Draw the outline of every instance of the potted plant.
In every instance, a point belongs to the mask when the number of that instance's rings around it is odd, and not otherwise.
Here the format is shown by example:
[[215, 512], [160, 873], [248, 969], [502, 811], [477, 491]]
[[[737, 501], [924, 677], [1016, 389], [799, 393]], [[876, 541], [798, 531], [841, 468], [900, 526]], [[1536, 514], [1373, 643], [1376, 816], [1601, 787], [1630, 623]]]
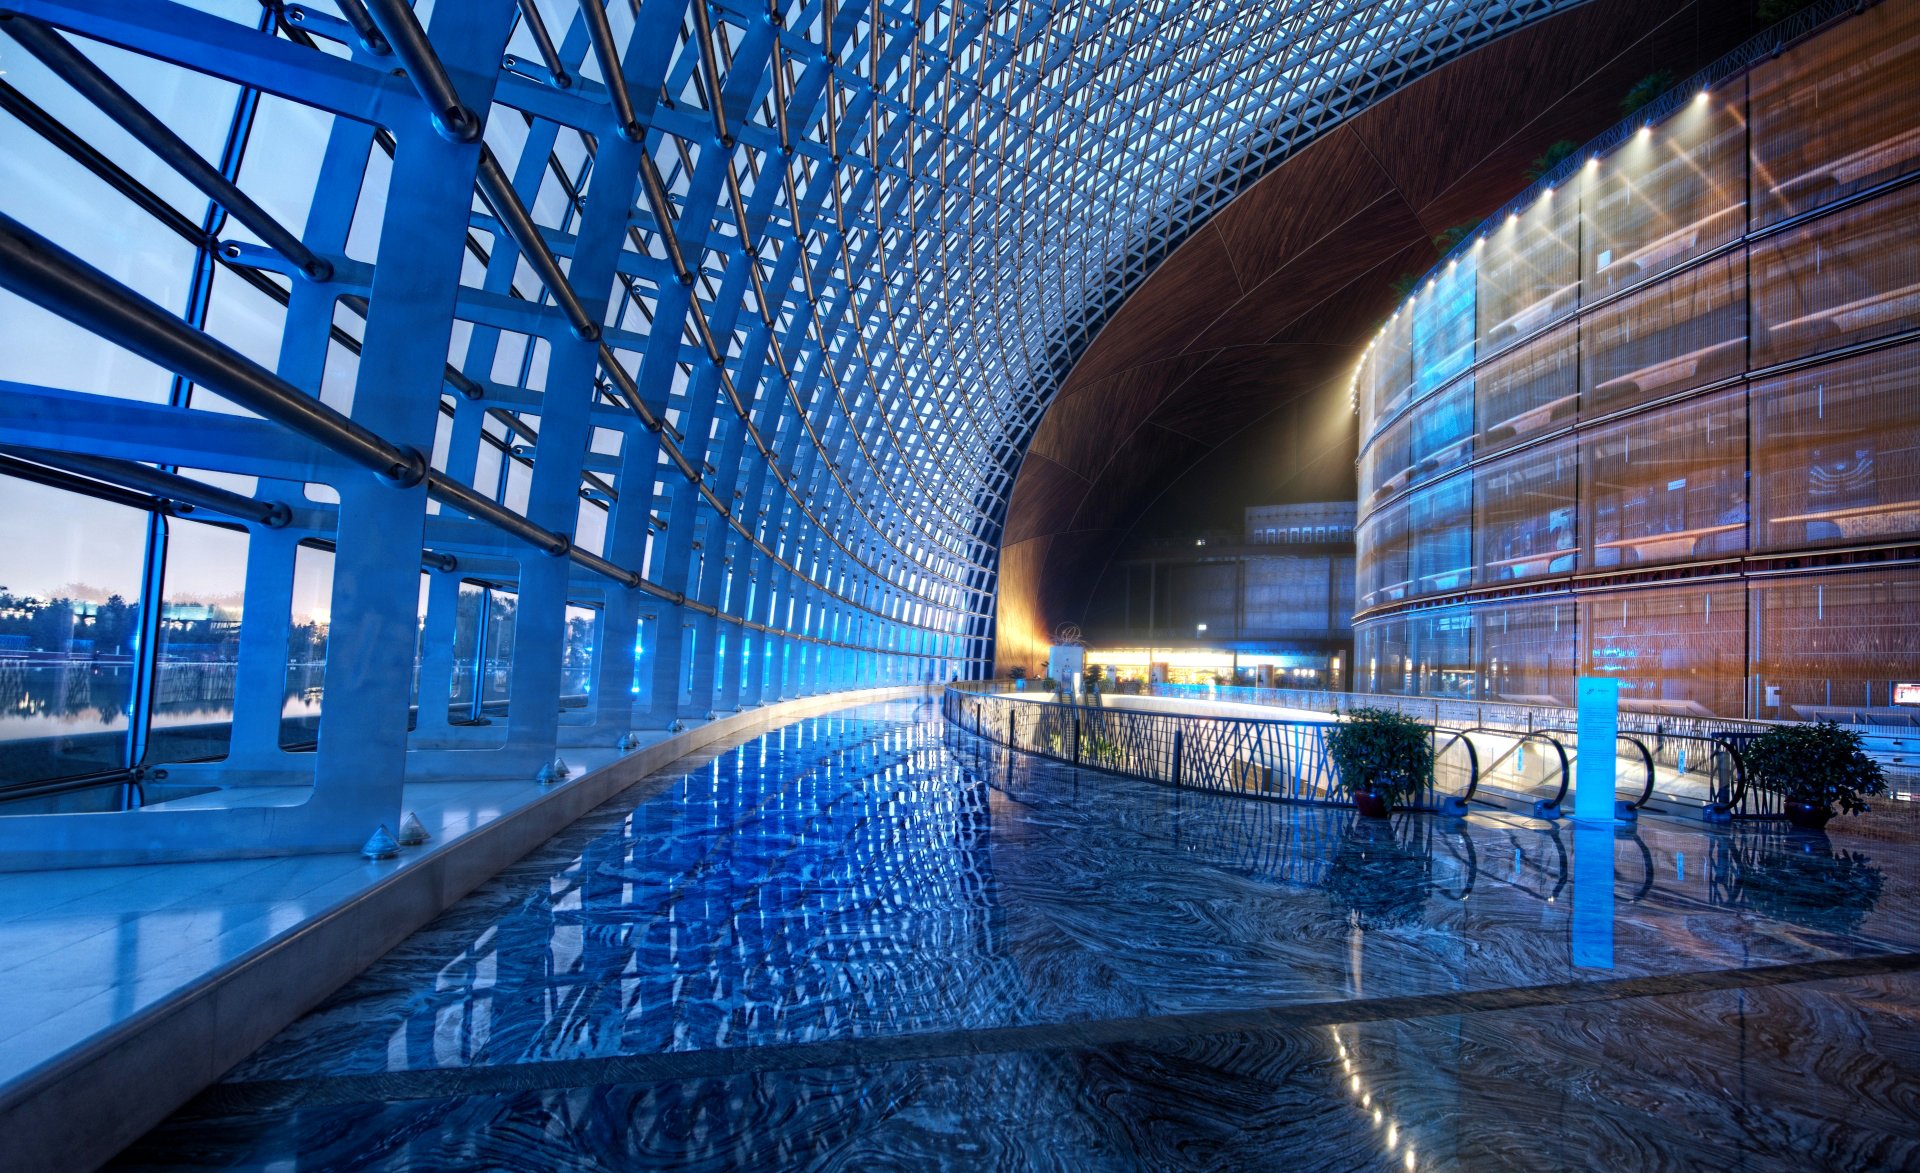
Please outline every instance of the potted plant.
[[1429, 785], [1435, 760], [1429, 729], [1413, 719], [1391, 710], [1362, 707], [1350, 710], [1345, 720], [1335, 723], [1327, 733], [1327, 748], [1340, 783], [1362, 815], [1385, 818], [1396, 803], [1408, 800]]
[[1751, 741], [1740, 754], [1749, 785], [1782, 796], [1789, 821], [1797, 828], [1818, 830], [1835, 814], [1834, 805], [1850, 815], [1867, 809], [1862, 798], [1884, 794], [1887, 788], [1882, 769], [1865, 753], [1858, 733], [1829, 721], [1775, 726]]

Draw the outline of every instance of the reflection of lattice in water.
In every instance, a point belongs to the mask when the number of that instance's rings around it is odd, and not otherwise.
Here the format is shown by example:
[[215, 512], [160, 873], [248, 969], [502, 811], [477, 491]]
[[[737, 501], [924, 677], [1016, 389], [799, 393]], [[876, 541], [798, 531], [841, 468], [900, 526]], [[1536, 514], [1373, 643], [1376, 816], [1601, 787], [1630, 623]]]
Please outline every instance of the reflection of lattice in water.
[[[448, 924], [460, 954], [439, 972], [463, 1031], [493, 1056], [536, 1057], [563, 1052], [580, 1038], [651, 1049], [796, 1041], [820, 1035], [948, 1027], [1026, 1003], [1022, 976], [996, 940], [988, 790], [967, 777], [941, 746], [944, 726], [827, 717], [776, 730], [679, 778], [666, 795], [603, 807], [528, 862], [482, 890], [473, 925]], [[486, 907], [489, 891], [523, 892], [525, 870], [552, 878], [503, 919]], [[532, 1007], [516, 999], [516, 991], [546, 985], [556, 970], [574, 975], [558, 998]], [[400, 1031], [416, 1062], [435, 1061], [436, 1031]], [[929, 980], [924, 959], [940, 956], [964, 970], [964, 980]]]
[[199, 701], [231, 701], [234, 696], [237, 665], [233, 662], [176, 662], [161, 663], [155, 687], [156, 700], [163, 704]]

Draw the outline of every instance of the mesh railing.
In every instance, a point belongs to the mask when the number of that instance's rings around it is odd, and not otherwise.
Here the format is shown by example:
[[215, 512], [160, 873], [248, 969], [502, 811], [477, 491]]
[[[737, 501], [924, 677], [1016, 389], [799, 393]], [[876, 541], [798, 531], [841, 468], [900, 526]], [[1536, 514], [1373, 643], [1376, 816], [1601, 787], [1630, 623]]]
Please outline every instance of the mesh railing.
[[[1326, 747], [1327, 722], [1174, 714], [1021, 698], [950, 687], [943, 696], [943, 714], [953, 725], [1001, 745], [1061, 761], [1172, 785], [1276, 800], [1330, 804], [1347, 802]], [[1479, 781], [1479, 756], [1471, 740], [1451, 731], [1435, 732], [1436, 771], [1409, 808], [1462, 814]]]

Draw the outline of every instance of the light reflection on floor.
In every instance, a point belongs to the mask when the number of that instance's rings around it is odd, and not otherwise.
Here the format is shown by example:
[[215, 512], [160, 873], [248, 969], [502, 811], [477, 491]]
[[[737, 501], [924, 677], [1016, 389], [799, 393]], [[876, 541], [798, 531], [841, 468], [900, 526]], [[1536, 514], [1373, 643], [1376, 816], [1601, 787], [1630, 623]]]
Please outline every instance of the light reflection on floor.
[[1920, 1165], [1920, 1028], [1912, 1014], [1919, 846], [1648, 821], [1635, 830], [1580, 830], [1502, 816], [1363, 823], [1348, 813], [1177, 791], [995, 751], [945, 729], [932, 705], [903, 702], [798, 722], [610, 803], [461, 903], [245, 1062], [219, 1087], [124, 1155], [126, 1167], [443, 1168], [681, 1168], [1896, 1169]]

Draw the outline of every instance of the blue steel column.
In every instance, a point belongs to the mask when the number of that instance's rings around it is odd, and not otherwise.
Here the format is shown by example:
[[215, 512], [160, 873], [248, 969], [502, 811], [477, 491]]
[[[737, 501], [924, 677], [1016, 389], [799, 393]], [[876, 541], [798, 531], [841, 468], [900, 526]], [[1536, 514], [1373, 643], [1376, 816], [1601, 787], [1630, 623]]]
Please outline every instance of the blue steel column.
[[[425, 485], [399, 488], [359, 471], [335, 484], [341, 498], [329, 647], [315, 794], [342, 803], [336, 844], [351, 847], [381, 821], [397, 827], [407, 751], [406, 717], [412, 680], [411, 655], [394, 653], [414, 644], [420, 551], [424, 542]], [[390, 184], [406, 198], [389, 201], [376, 262], [352, 416], [379, 435], [430, 452], [479, 147], [442, 138], [422, 105], [413, 124], [399, 128]], [[440, 8], [432, 21], [432, 40], [447, 64], [490, 79], [503, 48], [510, 0], [477, 0], [459, 8]], [[484, 110], [486, 93], [469, 89], [463, 97]]]

